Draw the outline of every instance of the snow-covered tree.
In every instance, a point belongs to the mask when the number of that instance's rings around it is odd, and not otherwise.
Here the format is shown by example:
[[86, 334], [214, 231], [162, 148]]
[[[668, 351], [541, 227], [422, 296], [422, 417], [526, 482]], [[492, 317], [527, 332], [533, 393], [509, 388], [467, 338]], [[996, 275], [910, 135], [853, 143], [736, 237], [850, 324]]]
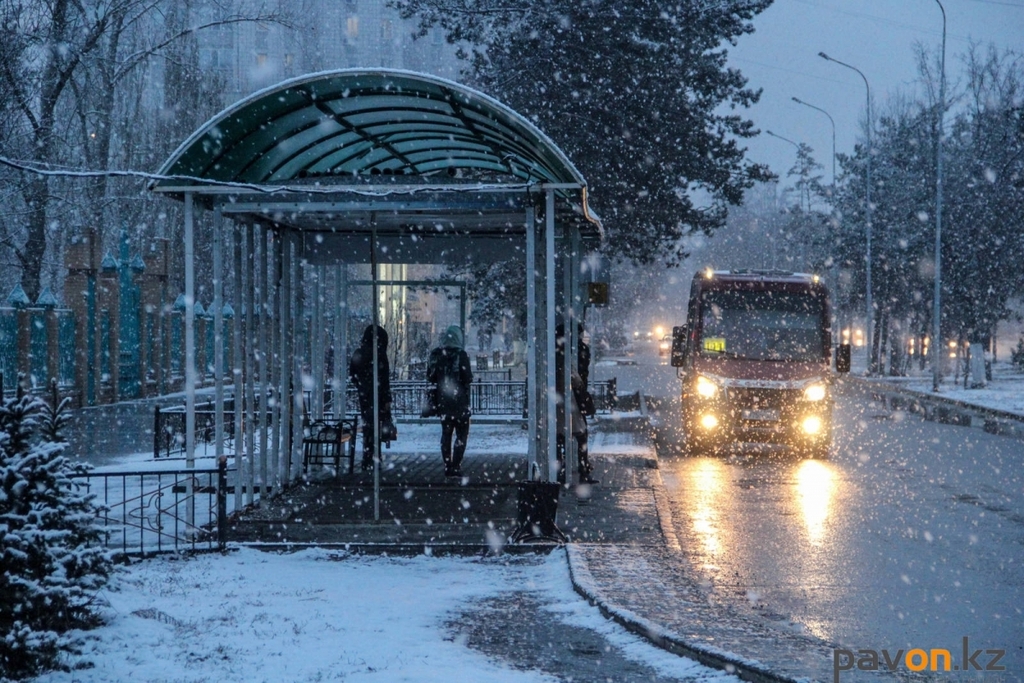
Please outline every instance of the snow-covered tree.
[[56, 665], [70, 629], [86, 626], [95, 620], [91, 609], [96, 591], [106, 583], [111, 569], [110, 557], [102, 545], [94, 496], [81, 491], [70, 477], [83, 469], [62, 455], [66, 445], [59, 440], [65, 404], [45, 412], [41, 426], [42, 401], [27, 395], [5, 401], [0, 408], [0, 601], [0, 678], [26, 676]]
[[758, 100], [760, 92], [748, 88], [740, 71], [726, 66], [726, 46], [753, 29], [751, 19], [770, 5], [772, 0], [681, 1], [645, 0], [393, 0], [407, 17], [419, 16], [423, 27], [439, 26], [453, 42], [470, 46], [468, 80], [536, 122], [572, 159], [590, 184], [594, 207], [606, 221], [609, 254], [642, 263], [677, 263], [687, 255], [681, 238], [693, 232], [710, 233], [724, 223], [728, 206], [738, 204], [752, 181], [770, 176], [766, 168], [746, 161], [740, 141], [757, 133], [752, 123], [735, 112]]
[[[986, 343], [998, 322], [1011, 315], [1007, 301], [1024, 293], [1024, 282], [1019, 265], [1024, 253], [1020, 227], [1024, 221], [1024, 61], [1019, 54], [984, 51], [973, 45], [965, 57], [966, 83], [962, 93], [948, 99], [944, 143], [941, 304], [943, 338]], [[873, 347], [879, 354], [888, 346], [891, 356], [899, 355], [901, 338], [931, 336], [934, 280], [937, 78], [926, 54], [921, 52], [920, 67], [926, 97], [893, 96], [875, 125], [872, 157], [873, 265], [872, 290], [876, 319]], [[858, 144], [852, 156], [840, 155], [843, 170], [837, 200], [845, 229], [839, 254], [840, 262], [852, 275], [853, 307], [863, 306], [864, 279], [866, 147]]]

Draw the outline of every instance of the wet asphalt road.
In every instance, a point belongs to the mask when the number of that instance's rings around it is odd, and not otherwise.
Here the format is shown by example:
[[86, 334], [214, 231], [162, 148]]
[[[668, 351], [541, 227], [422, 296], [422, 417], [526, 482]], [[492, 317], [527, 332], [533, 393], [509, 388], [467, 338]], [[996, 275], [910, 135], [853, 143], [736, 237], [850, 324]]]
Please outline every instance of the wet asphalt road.
[[[688, 572], [714, 596], [783, 628], [800, 630], [843, 648], [876, 650], [949, 649], [952, 667], [963, 667], [963, 638], [969, 638], [970, 650], [1005, 650], [1000, 674], [986, 673], [983, 680], [1024, 680], [1024, 442], [969, 428], [937, 424], [908, 413], [886, 411], [853, 385], [840, 390], [837, 401], [834, 449], [828, 460], [805, 460], [780, 447], [734, 447], [707, 458], [681, 457], [678, 447], [685, 437], [674, 429], [678, 386], [674, 373], [651, 353], [639, 355], [636, 367], [600, 368], [601, 372], [617, 376], [624, 390], [644, 385], [646, 394], [668, 395], [658, 413], [660, 470], [670, 499], [675, 532], [680, 541]], [[983, 668], [995, 654], [984, 652], [974, 660]]]

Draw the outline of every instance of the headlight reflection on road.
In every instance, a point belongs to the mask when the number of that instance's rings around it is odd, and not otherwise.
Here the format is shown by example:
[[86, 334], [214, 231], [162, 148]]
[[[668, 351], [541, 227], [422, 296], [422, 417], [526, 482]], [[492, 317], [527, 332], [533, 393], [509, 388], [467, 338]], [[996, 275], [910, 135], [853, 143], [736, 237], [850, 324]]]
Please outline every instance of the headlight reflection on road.
[[795, 494], [805, 525], [808, 538], [812, 545], [821, 545], [825, 532], [825, 526], [828, 519], [835, 486], [835, 474], [830, 465], [814, 460], [805, 460], [799, 467], [796, 473]]
[[692, 494], [687, 497], [687, 505], [694, 531], [702, 542], [702, 553], [705, 564], [715, 564], [715, 557], [723, 553], [720, 524], [721, 507], [721, 497], [725, 481], [725, 469], [723, 464], [716, 459], [705, 458], [695, 462], [688, 473], [691, 481]]

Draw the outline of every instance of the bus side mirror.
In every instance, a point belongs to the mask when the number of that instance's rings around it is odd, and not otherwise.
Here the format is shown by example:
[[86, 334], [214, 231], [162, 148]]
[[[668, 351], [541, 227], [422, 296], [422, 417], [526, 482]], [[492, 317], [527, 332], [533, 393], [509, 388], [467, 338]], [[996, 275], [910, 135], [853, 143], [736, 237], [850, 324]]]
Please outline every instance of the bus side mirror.
[[686, 326], [674, 326], [672, 332], [672, 341], [670, 363], [672, 367], [681, 367], [685, 364], [686, 356]]
[[837, 347], [836, 356], [836, 371], [839, 373], [848, 373], [851, 369], [851, 344], [841, 344]]

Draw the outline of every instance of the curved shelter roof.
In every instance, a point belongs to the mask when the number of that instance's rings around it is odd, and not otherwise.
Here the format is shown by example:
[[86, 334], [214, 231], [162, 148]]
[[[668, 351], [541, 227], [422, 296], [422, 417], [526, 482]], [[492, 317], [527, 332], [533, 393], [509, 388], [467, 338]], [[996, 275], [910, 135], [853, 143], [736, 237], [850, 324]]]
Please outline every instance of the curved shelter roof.
[[[470, 88], [441, 78], [406, 71], [350, 69], [312, 74], [289, 80], [251, 95], [212, 118], [184, 142], [160, 169], [159, 174], [215, 181], [260, 184], [280, 184], [308, 178], [345, 178], [375, 175], [421, 176], [470, 169], [507, 174], [526, 182], [586, 184], [581, 174], [546, 135], [522, 116], [496, 100]], [[154, 182], [154, 189], [180, 184], [172, 179]]]
[[477, 250], [486, 259], [508, 257], [508, 239], [523, 235], [527, 208], [540, 206], [543, 192], [556, 193], [555, 221], [576, 230], [584, 242], [602, 239], [601, 222], [588, 211], [586, 181], [564, 153], [530, 121], [500, 102], [469, 87], [429, 75], [389, 69], [346, 69], [301, 76], [255, 93], [217, 114], [190, 136], [159, 169], [160, 178], [149, 183], [152, 190], [181, 198], [188, 192], [209, 208], [216, 206], [234, 220], [302, 231], [310, 258], [326, 263], [367, 250], [360, 248], [372, 224], [388, 261], [436, 263]]

